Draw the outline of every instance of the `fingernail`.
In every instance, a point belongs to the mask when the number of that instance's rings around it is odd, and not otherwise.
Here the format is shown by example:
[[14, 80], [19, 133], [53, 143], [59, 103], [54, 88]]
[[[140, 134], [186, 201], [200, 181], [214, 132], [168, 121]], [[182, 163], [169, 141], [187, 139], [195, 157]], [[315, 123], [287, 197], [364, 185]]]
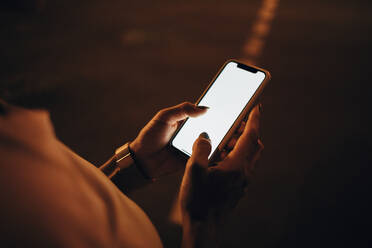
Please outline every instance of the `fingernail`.
[[262, 113], [263, 113], [263, 104], [261, 103], [260, 102], [258, 106], [259, 108], [259, 112]]
[[209, 109], [209, 107], [207, 106], [195, 106], [198, 108], [204, 110], [205, 109]]
[[204, 132], [202, 133], [201, 133], [199, 137], [206, 138], [204, 139], [210, 140], [210, 139], [209, 135], [205, 132]]

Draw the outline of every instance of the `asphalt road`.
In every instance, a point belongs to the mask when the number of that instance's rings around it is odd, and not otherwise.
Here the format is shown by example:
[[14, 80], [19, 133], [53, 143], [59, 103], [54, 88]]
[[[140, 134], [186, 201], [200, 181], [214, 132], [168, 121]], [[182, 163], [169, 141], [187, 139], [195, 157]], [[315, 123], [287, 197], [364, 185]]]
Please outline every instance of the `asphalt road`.
[[[368, 1], [298, 1], [289, 0], [280, 2], [262, 53], [256, 61], [257, 65], [272, 71], [272, 80], [263, 97], [264, 113], [262, 126], [265, 152], [248, 193], [226, 224], [221, 247], [368, 247], [370, 226], [371, 165], [370, 96], [371, 88], [370, 71], [372, 4]], [[58, 137], [83, 157], [97, 165], [103, 163], [119, 145], [134, 138], [138, 132], [159, 109], [185, 101], [195, 101], [225, 60], [232, 58], [244, 58], [243, 46], [251, 34], [251, 29], [261, 4], [259, 0], [191, 1], [76, 1], [48, 1], [44, 11], [4, 12], [0, 14], [1, 37], [0, 42], [0, 88], [2, 97], [20, 105], [48, 108]], [[156, 226], [166, 247], [177, 247], [180, 241], [181, 230], [168, 222], [168, 215], [179, 185], [181, 173], [158, 180], [152, 185], [135, 192], [131, 196], [148, 214]]]

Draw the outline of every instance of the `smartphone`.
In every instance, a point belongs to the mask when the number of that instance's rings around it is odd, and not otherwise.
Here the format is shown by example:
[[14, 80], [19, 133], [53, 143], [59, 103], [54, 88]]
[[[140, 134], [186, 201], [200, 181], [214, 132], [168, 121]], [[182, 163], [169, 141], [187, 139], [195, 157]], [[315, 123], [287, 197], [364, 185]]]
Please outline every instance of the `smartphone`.
[[191, 157], [193, 143], [202, 132], [207, 132], [210, 138], [212, 149], [208, 159], [212, 160], [219, 153], [229, 140], [243, 119], [255, 105], [265, 86], [270, 79], [270, 73], [266, 70], [253, 66], [245, 64], [236, 60], [230, 60], [225, 63], [201, 96], [195, 104], [209, 107], [208, 111], [200, 117], [186, 119], [176, 132], [169, 144], [179, 152], [188, 157]]

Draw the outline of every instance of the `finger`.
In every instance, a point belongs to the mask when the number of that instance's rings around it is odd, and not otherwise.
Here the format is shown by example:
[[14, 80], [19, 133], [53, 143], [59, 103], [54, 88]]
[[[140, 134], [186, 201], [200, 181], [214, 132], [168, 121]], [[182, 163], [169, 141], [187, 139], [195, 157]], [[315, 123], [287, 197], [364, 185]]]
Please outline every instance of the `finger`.
[[158, 113], [155, 117], [156, 120], [159, 120], [173, 125], [180, 121], [185, 119], [188, 117], [196, 117], [200, 115], [205, 113], [207, 111], [208, 107], [202, 106], [197, 106], [194, 104], [189, 102], [185, 102], [178, 105], [164, 109], [158, 112]]
[[211, 143], [208, 135], [205, 131], [197, 138], [193, 145], [192, 154], [190, 158], [190, 160], [204, 167], [208, 167], [208, 157], [211, 151]]
[[220, 160], [224, 160], [228, 154], [228, 152], [223, 150], [222, 152], [221, 150], [220, 156]]
[[238, 137], [235, 137], [235, 136], [231, 138], [227, 145], [227, 150], [232, 150], [236, 144], [238, 139]]
[[226, 146], [226, 150], [231, 151], [234, 147], [236, 144], [239, 137], [243, 132], [245, 127], [245, 121], [242, 121], [239, 127], [233, 136], [229, 141]]
[[208, 157], [211, 151], [211, 146], [208, 134], [203, 132], [196, 140], [193, 145], [193, 149], [192, 154], [186, 165], [186, 168], [182, 180], [181, 187], [179, 195], [180, 199], [181, 207], [184, 213], [186, 213], [192, 218], [196, 220], [204, 220], [208, 213], [207, 203], [208, 204], [206, 196], [207, 194], [206, 190], [207, 190], [206, 184], [208, 163]]
[[245, 167], [245, 174], [248, 180], [252, 176], [257, 166], [256, 166], [261, 156], [263, 149], [264, 151], [264, 146], [261, 140], [258, 140], [258, 149], [252, 157], [250, 161], [249, 160]]
[[244, 121], [242, 121], [239, 127], [236, 132], [238, 135], [242, 134], [246, 125], [246, 122]]
[[226, 150], [231, 151], [234, 147], [236, 144], [238, 139], [243, 132], [245, 127], [245, 121], [242, 121], [237, 130], [229, 141], [226, 146]]
[[256, 107], [252, 109], [251, 113], [250, 113], [246, 124], [244, 130], [242, 134], [237, 141], [235, 146], [233, 150], [230, 154], [231, 157], [235, 159], [249, 158], [254, 154], [258, 147], [258, 143], [257, 142], [259, 133], [260, 115], [259, 107], [257, 105]]

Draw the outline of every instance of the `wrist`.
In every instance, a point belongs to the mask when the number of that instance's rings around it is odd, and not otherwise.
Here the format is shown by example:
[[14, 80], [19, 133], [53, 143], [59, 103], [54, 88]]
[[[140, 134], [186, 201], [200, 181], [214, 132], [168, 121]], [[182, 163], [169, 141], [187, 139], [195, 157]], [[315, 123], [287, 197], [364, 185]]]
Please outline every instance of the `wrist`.
[[113, 180], [114, 183], [125, 192], [133, 191], [131, 190], [142, 187], [154, 181], [147, 176], [147, 175], [143, 170], [140, 165], [135, 153], [132, 150], [130, 141], [124, 145], [118, 148], [115, 153], [116, 163], [119, 168], [117, 175]]
[[210, 220], [204, 220], [202, 221], [198, 220], [194, 220], [188, 217], [184, 217], [182, 223], [183, 231], [182, 246], [183, 248], [200, 247], [218, 247], [219, 245], [218, 234], [218, 230], [217, 226], [215, 222]]
[[154, 181], [154, 178], [151, 177], [147, 169], [144, 164], [142, 156], [139, 157], [139, 153], [136, 147], [137, 147], [135, 142], [130, 142], [128, 146], [128, 148], [130, 152], [135, 165], [145, 179], [149, 180]]
[[122, 146], [121, 146], [115, 150], [115, 153], [106, 163], [98, 168], [120, 188], [124, 191], [128, 192], [134, 189], [139, 188], [152, 182], [154, 180], [149, 180], [150, 178], [144, 173], [136, 162], [135, 156], [129, 147], [130, 143], [129, 142]]
[[144, 158], [143, 151], [142, 153], [143, 149], [142, 146], [140, 142], [137, 142], [137, 139], [134, 140], [130, 142], [129, 143], [129, 149], [133, 152], [131, 153], [135, 154], [137, 159], [139, 159], [143, 160]]

